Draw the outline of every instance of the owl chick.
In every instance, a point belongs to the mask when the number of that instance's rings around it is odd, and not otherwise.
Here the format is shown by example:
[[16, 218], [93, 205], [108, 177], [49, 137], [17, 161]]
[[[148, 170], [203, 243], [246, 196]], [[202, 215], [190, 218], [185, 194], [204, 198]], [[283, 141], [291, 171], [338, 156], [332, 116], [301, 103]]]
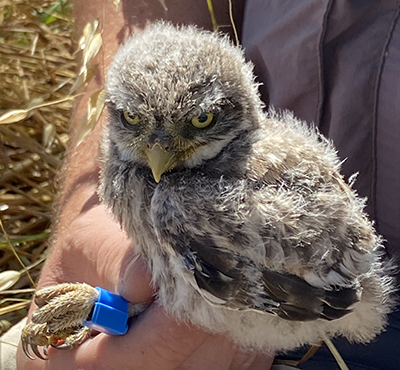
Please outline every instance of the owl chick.
[[315, 131], [293, 117], [291, 113], [264, 112], [250, 64], [245, 62], [243, 51], [219, 35], [189, 27], [178, 28], [166, 23], [157, 23], [131, 38], [120, 48], [109, 70], [107, 86], [109, 122], [104, 138], [99, 193], [103, 202], [110, 208], [152, 270], [154, 286], [158, 288], [158, 301], [171, 316], [197, 325], [211, 332], [228, 334], [240, 347], [270, 353], [292, 349], [304, 344], [318, 342], [321, 338], [342, 335], [351, 341], [368, 342], [384, 329], [387, 315], [392, 305], [390, 297], [392, 286], [382, 261], [383, 247], [364, 211], [364, 203], [339, 174], [340, 162], [332, 145]]
[[390, 310], [390, 280], [383, 271], [381, 242], [363, 211], [364, 203], [345, 182], [339, 172], [340, 163], [335, 151], [327, 140], [288, 113], [264, 112], [250, 64], [245, 62], [243, 51], [215, 33], [202, 32], [192, 27], [177, 28], [160, 22], [130, 39], [118, 52], [108, 74], [108, 102], [109, 124], [103, 147], [104, 153], [101, 175], [100, 197], [111, 209], [148, 263], [153, 275], [153, 284], [158, 287], [158, 299], [168, 313], [180, 320], [187, 320], [212, 332], [225, 333], [241, 346], [271, 352], [291, 349], [303, 344], [316, 342], [323, 336], [343, 335], [352, 341], [367, 342], [384, 329], [387, 314]]

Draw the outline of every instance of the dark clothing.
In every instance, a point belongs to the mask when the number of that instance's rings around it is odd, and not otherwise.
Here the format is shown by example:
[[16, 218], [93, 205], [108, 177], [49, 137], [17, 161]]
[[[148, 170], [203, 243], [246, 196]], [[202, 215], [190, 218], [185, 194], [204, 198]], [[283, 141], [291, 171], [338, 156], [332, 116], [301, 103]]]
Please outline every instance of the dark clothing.
[[[338, 1], [304, 0], [247, 0], [243, 28], [242, 43], [246, 50], [247, 57], [255, 63], [255, 73], [263, 84], [260, 88], [264, 101], [279, 109], [290, 109], [298, 117], [316, 125], [322, 133], [333, 141], [343, 162], [342, 171], [346, 178], [359, 171], [355, 187], [361, 196], [368, 198], [367, 211], [376, 223], [377, 230], [384, 237], [389, 255], [400, 262], [400, 19], [400, 0], [342, 0]], [[352, 370], [400, 369], [400, 313], [393, 313], [390, 319], [390, 328], [373, 343], [368, 345], [351, 345], [345, 340], [336, 340], [335, 344]], [[327, 349], [320, 349], [302, 368], [312, 370], [328, 370], [339, 368]]]
[[255, 71], [263, 85], [261, 89], [264, 101], [279, 109], [291, 109], [297, 117], [316, 125], [324, 135], [332, 139], [341, 157], [344, 161], [342, 171], [346, 177], [359, 172], [355, 187], [361, 196], [369, 198], [367, 210], [376, 223], [378, 232], [384, 236], [390, 255], [400, 256], [400, 24], [399, 20], [400, 0], [350, 0], [336, 1], [306, 0], [248, 0], [244, 19], [242, 43], [246, 50], [247, 57], [255, 63]]

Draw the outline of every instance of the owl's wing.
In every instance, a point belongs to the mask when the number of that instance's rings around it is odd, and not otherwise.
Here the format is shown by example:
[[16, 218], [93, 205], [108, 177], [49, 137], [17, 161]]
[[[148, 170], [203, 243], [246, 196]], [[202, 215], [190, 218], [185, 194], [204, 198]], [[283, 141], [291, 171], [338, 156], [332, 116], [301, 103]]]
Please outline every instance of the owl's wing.
[[271, 313], [286, 319], [303, 321], [321, 318], [330, 320], [339, 318], [350, 312], [352, 307], [359, 299], [359, 292], [357, 288], [347, 288], [327, 290], [314, 287], [295, 275], [277, 272], [255, 266], [254, 262], [248, 258], [221, 247], [210, 237], [191, 236], [187, 233], [181, 233], [173, 237], [173, 244], [182, 257], [185, 265], [193, 275], [200, 293], [213, 304], [219, 304], [232, 309], [243, 310], [253, 310]]

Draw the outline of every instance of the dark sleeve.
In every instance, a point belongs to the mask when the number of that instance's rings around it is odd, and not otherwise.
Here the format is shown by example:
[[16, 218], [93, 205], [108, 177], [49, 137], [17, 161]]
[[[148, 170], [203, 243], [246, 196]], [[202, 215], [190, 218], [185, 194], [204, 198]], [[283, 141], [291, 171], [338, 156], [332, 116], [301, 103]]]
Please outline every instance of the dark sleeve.
[[292, 0], [280, 1], [248, 0], [244, 19], [242, 41], [248, 57], [255, 63], [255, 71], [262, 83], [261, 92], [265, 101], [279, 109], [291, 109], [300, 118], [317, 125], [323, 134], [332, 139], [343, 161], [343, 172], [346, 177], [359, 173], [355, 186], [361, 196], [368, 198], [367, 211], [375, 221], [378, 231], [386, 240], [389, 254], [400, 259], [400, 126], [400, 43], [399, 0], [377, 1], [345, 1]]
[[[368, 197], [368, 212], [375, 221], [379, 233], [384, 236], [389, 254], [400, 261], [400, 67], [400, 2], [396, 0], [378, 1], [355, 0], [351, 1], [287, 0], [283, 1], [247, 0], [244, 20], [242, 40], [248, 58], [255, 62], [255, 71], [262, 83], [261, 90], [264, 101], [280, 109], [291, 109], [300, 118], [317, 125], [324, 135], [332, 139], [343, 161], [343, 172], [346, 177], [359, 172], [355, 186], [361, 196]], [[400, 312], [395, 312], [389, 318], [388, 330], [369, 345], [351, 344], [345, 339], [334, 339], [335, 345], [351, 369], [360, 370], [398, 369], [399, 355], [396, 345], [400, 336]], [[336, 369], [337, 365], [328, 351], [324, 346], [309, 360], [299, 367], [305, 369]], [[302, 349], [286, 356], [297, 359], [304, 355], [307, 349]]]

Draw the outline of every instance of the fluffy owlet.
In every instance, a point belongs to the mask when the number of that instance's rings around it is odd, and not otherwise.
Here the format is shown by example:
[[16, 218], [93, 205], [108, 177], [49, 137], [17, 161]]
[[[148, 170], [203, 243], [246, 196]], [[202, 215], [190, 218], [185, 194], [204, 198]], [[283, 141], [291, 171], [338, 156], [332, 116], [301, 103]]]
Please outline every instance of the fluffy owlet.
[[384, 329], [387, 314], [390, 310], [391, 280], [386, 276], [381, 258], [383, 247], [364, 211], [364, 203], [344, 180], [339, 171], [340, 162], [331, 144], [315, 131], [296, 119], [289, 113], [264, 112], [250, 63], [246, 63], [242, 51], [220, 35], [188, 27], [177, 28], [169, 24], [158, 23], [131, 38], [120, 48], [108, 73], [107, 89], [109, 121], [104, 141], [99, 193], [148, 263], [153, 275], [153, 284], [158, 287], [158, 300], [169, 314], [179, 320], [187, 320], [209, 331], [226, 334], [243, 347], [271, 353], [318, 341], [321, 337], [343, 335], [352, 341], [368, 342]]

